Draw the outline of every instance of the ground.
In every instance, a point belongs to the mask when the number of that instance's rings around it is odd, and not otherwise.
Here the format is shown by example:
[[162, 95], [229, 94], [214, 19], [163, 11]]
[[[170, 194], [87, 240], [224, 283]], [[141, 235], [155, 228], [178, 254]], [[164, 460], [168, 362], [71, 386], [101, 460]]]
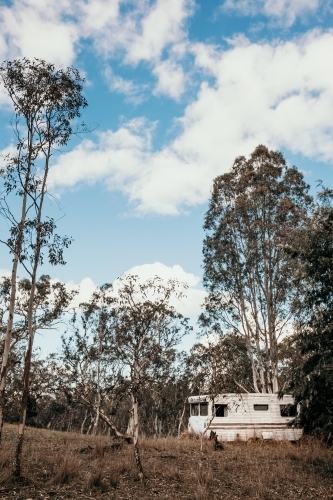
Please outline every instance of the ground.
[[27, 428], [22, 460], [23, 478], [20, 482], [13, 482], [10, 478], [13, 449], [16, 440], [17, 426], [6, 425], [0, 452], [0, 498], [23, 500], [70, 499], [132, 500], [137, 499], [175, 499], [182, 500], [247, 499], [252, 500], [333, 499], [333, 449], [312, 438], [303, 438], [299, 443], [255, 441], [224, 444], [224, 449], [215, 451], [212, 441], [204, 440], [202, 456], [200, 452], [200, 439], [177, 440], [173, 438], [141, 439], [141, 450], [147, 485], [142, 486], [138, 479], [131, 445], [104, 436], [96, 437], [77, 434]]

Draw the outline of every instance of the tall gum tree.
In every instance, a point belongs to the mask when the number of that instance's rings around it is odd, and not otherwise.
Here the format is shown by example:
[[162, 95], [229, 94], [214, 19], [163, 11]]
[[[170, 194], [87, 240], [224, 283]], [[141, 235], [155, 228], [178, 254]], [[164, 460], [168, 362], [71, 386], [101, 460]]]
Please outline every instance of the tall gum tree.
[[[97, 434], [101, 419], [117, 437], [131, 441], [119, 431], [110, 418], [110, 414], [114, 414], [123, 398], [127, 395], [128, 383], [122, 373], [123, 365], [116, 355], [113, 345], [113, 332], [111, 326], [112, 321], [110, 310], [114, 300], [108, 293], [112, 289], [112, 285], [106, 284], [95, 290], [89, 301], [79, 305], [79, 311], [76, 310], [70, 322], [69, 336], [62, 336], [62, 352], [57, 359], [70, 375], [70, 383], [67, 392], [72, 394], [74, 400], [88, 408], [94, 416], [92, 426], [92, 433]], [[87, 410], [80, 429], [83, 429], [87, 416]]]
[[248, 160], [243, 156], [236, 158], [230, 172], [217, 177], [214, 181], [211, 198], [204, 224], [206, 235], [203, 246], [204, 266], [204, 284], [208, 293], [200, 319], [203, 326], [208, 332], [233, 333], [244, 337], [251, 364], [254, 392], [279, 392], [278, 370], [279, 356], [278, 341], [288, 330], [292, 316], [292, 304], [294, 295], [297, 291], [294, 280], [296, 262], [285, 252], [285, 246], [297, 237], [307, 218], [312, 199], [308, 194], [309, 186], [304, 182], [302, 173], [294, 167], [289, 169], [281, 152], [268, 150], [265, 146], [259, 144]]
[[137, 275], [127, 275], [117, 280], [116, 295], [111, 309], [114, 353], [123, 364], [128, 375], [129, 381], [129, 393], [131, 400], [130, 418], [127, 432], [133, 441], [135, 459], [140, 481], [144, 483], [144, 475], [139, 448], [139, 408], [142, 389], [154, 376], [154, 367], [158, 366], [174, 354], [174, 348], [191, 329], [186, 318], [179, 314], [173, 304], [184, 297], [184, 289], [186, 285], [175, 280], [169, 280], [165, 283], [162, 279], [157, 276], [144, 282], [140, 281]]
[[[13, 256], [9, 313], [3, 352], [0, 380], [0, 439], [3, 422], [3, 409], [7, 367], [13, 326], [16, 291], [17, 272], [19, 263], [23, 265], [29, 275], [31, 284], [28, 317], [28, 345], [26, 354], [21, 413], [19, 431], [19, 444], [23, 439], [23, 431], [25, 423], [26, 406], [28, 398], [30, 365], [35, 330], [33, 313], [38, 269], [43, 262], [43, 252], [47, 246], [48, 259], [51, 264], [64, 264], [63, 250], [71, 241], [67, 238], [61, 238], [54, 233], [56, 226], [53, 218], [43, 218], [45, 201], [47, 194], [47, 182], [51, 159], [54, 151], [66, 145], [73, 134], [78, 131], [73, 129], [73, 123], [81, 115], [81, 111], [87, 104], [82, 94], [82, 78], [74, 68], [56, 69], [54, 65], [39, 59], [29, 60], [25, 58], [3, 63], [0, 68], [0, 76], [2, 84], [14, 107], [14, 117], [13, 128], [17, 142], [16, 153], [8, 155], [1, 172], [3, 184], [1, 200], [1, 214], [9, 221], [11, 228], [10, 238], [5, 242]], [[18, 219], [10, 202], [10, 194], [18, 197], [21, 201], [20, 215]], [[13, 466], [19, 476], [19, 462]], [[16, 460], [21, 452], [18, 448], [16, 455]]]

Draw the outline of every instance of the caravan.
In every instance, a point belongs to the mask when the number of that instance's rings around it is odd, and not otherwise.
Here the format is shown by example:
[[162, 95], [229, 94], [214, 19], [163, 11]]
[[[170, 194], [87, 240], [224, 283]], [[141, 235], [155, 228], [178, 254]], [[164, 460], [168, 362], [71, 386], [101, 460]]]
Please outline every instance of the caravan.
[[218, 439], [222, 441], [247, 440], [251, 438], [255, 438], [296, 441], [302, 436], [302, 430], [288, 425], [298, 413], [292, 396], [286, 394], [280, 400], [276, 394], [245, 393], [247, 394], [222, 394], [215, 397], [207, 396], [193, 396], [189, 398], [190, 407], [189, 432], [197, 434], [209, 434], [210, 429], [216, 433]]

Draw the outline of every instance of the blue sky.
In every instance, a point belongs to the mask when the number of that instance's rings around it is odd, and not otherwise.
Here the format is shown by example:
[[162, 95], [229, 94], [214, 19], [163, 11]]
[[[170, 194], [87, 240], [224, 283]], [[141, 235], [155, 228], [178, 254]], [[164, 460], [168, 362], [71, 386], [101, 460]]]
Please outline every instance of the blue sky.
[[[72, 141], [62, 154], [54, 158], [48, 190], [59, 200], [61, 211], [55, 202], [48, 207], [51, 213], [64, 217], [58, 223], [59, 232], [73, 236], [74, 242], [67, 254], [67, 266], [45, 271], [73, 286], [80, 286], [82, 298], [87, 298], [95, 285], [111, 281], [131, 269], [144, 277], [157, 274], [189, 281], [188, 299], [181, 305], [181, 311], [195, 319], [203, 299], [201, 257], [203, 235], [202, 226], [213, 178], [229, 169], [236, 155], [248, 155], [259, 142], [283, 151], [288, 162], [300, 167], [314, 192], [317, 179], [322, 179], [326, 185], [332, 186], [333, 134], [333, 2], [326, 0], [56, 0], [17, 0], [0, 4], [0, 60], [23, 56], [40, 57], [59, 65], [75, 65], [87, 79], [84, 91], [89, 104], [83, 118], [93, 131]], [[11, 112], [4, 95], [0, 93], [0, 150], [6, 151], [12, 140], [9, 124]], [[4, 249], [0, 249], [1, 269], [9, 269], [10, 261]]]

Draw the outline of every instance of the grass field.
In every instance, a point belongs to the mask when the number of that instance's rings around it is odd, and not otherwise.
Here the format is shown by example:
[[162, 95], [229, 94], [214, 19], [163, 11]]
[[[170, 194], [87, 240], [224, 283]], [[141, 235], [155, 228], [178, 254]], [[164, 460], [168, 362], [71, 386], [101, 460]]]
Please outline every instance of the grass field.
[[58, 500], [65, 499], [180, 499], [202, 500], [224, 499], [276, 500], [301, 499], [333, 499], [333, 449], [326, 447], [314, 439], [303, 439], [297, 445], [286, 442], [239, 442], [226, 444], [224, 450], [214, 451], [212, 442], [205, 441], [203, 447], [204, 456], [200, 468], [200, 441], [196, 439], [177, 440], [172, 438], [160, 439], [142, 439], [141, 448], [147, 483], [144, 488], [138, 480], [131, 446], [106, 437], [97, 437], [28, 428], [24, 448], [23, 472], [24, 478], [20, 483], [14, 483], [9, 479], [17, 428], [11, 424], [4, 427], [4, 438], [0, 453], [0, 498], [23, 500], [52, 499]]

